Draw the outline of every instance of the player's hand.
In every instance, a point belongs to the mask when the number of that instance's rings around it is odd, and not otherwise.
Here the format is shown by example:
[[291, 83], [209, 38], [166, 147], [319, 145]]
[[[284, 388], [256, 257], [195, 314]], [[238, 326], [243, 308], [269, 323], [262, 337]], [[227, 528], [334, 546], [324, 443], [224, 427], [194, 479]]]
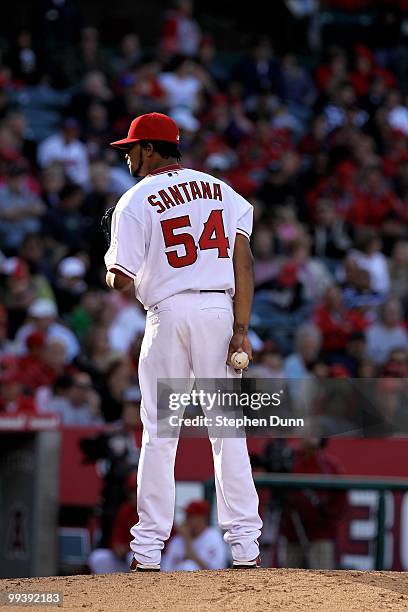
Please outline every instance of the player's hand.
[[[233, 367], [231, 361], [231, 357], [234, 352], [242, 352], [242, 351], [247, 353], [250, 361], [252, 360], [252, 347], [249, 339], [247, 335], [243, 333], [234, 333], [230, 341], [229, 347], [228, 349], [227, 364]], [[242, 370], [236, 370], [236, 372], [240, 372]]]

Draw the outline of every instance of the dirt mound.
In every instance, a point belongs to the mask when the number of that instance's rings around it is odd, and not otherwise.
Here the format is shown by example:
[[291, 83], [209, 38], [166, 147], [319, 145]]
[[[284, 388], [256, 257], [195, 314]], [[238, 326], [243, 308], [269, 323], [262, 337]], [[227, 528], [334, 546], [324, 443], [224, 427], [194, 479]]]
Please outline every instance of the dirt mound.
[[[8, 579], [0, 581], [0, 592], [32, 591], [62, 591], [64, 595], [63, 611], [117, 612], [186, 611], [211, 611], [256, 612], [273, 610], [339, 612], [362, 611], [379, 612], [386, 610], [400, 611], [408, 609], [408, 573], [340, 571], [315, 571], [276, 569], [259, 569], [165, 573], [159, 574], [121, 574], [90, 576], [76, 576], [24, 579]], [[50, 612], [58, 608], [47, 606], [36, 606], [29, 609]], [[28, 607], [13, 607], [8, 608], [17, 612]]]

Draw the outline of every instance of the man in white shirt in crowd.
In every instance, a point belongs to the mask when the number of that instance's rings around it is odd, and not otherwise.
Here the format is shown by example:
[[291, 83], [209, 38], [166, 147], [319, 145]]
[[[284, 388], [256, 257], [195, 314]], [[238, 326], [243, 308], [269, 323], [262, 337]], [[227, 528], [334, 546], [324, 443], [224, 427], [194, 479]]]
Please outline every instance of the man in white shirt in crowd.
[[46, 168], [54, 162], [61, 162], [68, 178], [74, 183], [84, 188], [88, 186], [90, 178], [89, 175], [89, 163], [87, 150], [85, 146], [79, 139], [79, 122], [74, 118], [66, 118], [63, 123], [61, 131], [43, 140], [39, 146], [38, 151], [38, 163], [42, 168]]
[[162, 571], [176, 571], [180, 570], [189, 571], [204, 569], [222, 569], [227, 567], [226, 547], [219, 529], [208, 525], [210, 509], [209, 504], [203, 500], [194, 500], [185, 509], [185, 521], [177, 530], [177, 534], [170, 540], [162, 560]]
[[58, 322], [58, 311], [54, 302], [47, 298], [38, 298], [32, 302], [28, 310], [28, 320], [18, 331], [16, 335], [16, 343], [18, 354], [26, 354], [26, 339], [31, 332], [38, 330], [42, 331], [48, 340], [57, 340], [63, 343], [66, 349], [65, 358], [66, 363], [70, 363], [76, 356], [79, 352], [79, 343], [74, 333], [66, 326]]

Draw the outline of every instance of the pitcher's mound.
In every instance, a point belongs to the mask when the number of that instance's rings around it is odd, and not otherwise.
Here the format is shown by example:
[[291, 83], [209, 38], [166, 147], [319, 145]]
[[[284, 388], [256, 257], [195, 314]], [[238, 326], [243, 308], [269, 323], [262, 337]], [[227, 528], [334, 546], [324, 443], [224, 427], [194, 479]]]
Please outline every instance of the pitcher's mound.
[[[257, 612], [281, 610], [287, 612], [293, 611], [378, 612], [385, 610], [401, 611], [408, 610], [408, 573], [389, 572], [323, 571], [276, 569], [257, 569], [166, 573], [156, 574], [122, 574], [21, 579], [8, 579], [0, 581], [0, 592], [28, 592], [64, 592], [63, 612], [74, 611], [94, 612], [155, 611], [206, 611]], [[30, 609], [52, 612], [58, 608], [47, 606], [36, 606]], [[17, 612], [28, 608], [14, 607], [8, 608]]]

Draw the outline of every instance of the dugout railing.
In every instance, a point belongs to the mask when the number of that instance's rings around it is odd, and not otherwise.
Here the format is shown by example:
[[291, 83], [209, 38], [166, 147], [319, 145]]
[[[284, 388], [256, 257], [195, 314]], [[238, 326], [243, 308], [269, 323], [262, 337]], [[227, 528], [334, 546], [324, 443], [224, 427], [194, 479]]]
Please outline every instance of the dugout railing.
[[[395, 492], [399, 491], [404, 493], [408, 491], [408, 479], [387, 477], [381, 478], [365, 476], [347, 476], [319, 475], [285, 474], [254, 474], [254, 479], [257, 490], [268, 488], [271, 492], [308, 489], [319, 490], [348, 491], [353, 490], [378, 492], [377, 525], [375, 540], [375, 570], [384, 570], [385, 533], [386, 503], [385, 497], [387, 492]], [[203, 484], [205, 497], [211, 506], [214, 500], [215, 492], [214, 480], [212, 479]]]

